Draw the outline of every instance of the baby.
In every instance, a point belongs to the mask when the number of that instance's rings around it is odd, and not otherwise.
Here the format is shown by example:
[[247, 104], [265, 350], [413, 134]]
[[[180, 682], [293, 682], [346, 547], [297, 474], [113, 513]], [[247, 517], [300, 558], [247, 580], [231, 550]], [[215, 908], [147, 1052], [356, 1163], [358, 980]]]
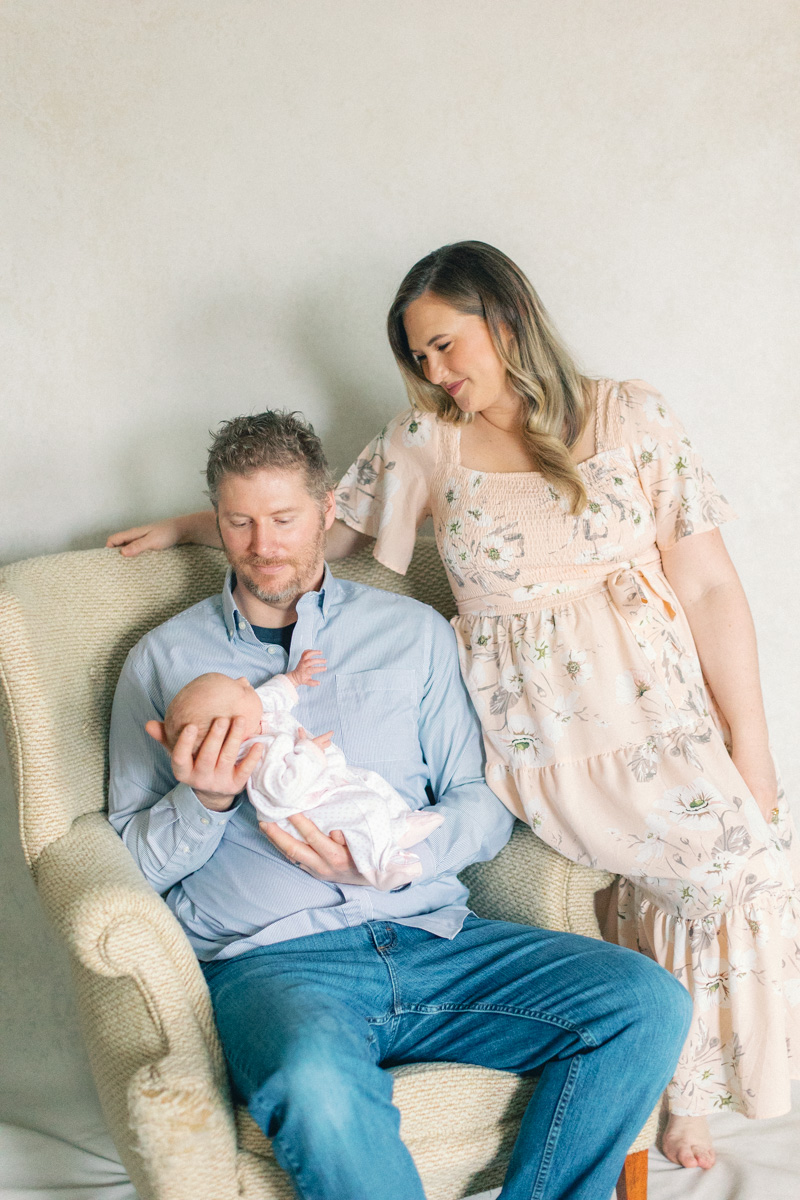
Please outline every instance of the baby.
[[242, 716], [245, 721], [245, 740], [241, 747], [240, 760], [256, 742], [265, 746], [263, 755], [247, 783], [247, 793], [261, 821], [274, 822], [300, 841], [304, 840], [287, 818], [298, 813], [307, 814], [324, 834], [341, 829], [359, 873], [374, 887], [385, 892], [408, 883], [420, 873], [419, 859], [407, 849], [425, 839], [443, 820], [442, 815], [427, 808], [415, 811], [378, 773], [348, 765], [340, 749], [332, 744], [330, 733], [311, 738], [290, 713], [298, 699], [297, 687], [319, 685], [313, 675], [327, 669], [319, 651], [306, 650], [293, 671], [275, 676], [255, 690], [244, 677], [236, 679], [217, 673], [204, 674], [187, 684], [170, 703], [164, 722], [165, 741], [171, 749], [184, 726], [196, 725], [195, 753], [215, 718]]

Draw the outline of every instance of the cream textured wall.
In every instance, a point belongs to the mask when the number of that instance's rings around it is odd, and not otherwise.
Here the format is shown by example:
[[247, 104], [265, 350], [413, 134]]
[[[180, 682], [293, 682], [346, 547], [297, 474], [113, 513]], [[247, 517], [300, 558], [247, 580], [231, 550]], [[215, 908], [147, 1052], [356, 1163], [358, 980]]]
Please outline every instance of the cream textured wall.
[[303, 408], [320, 430], [339, 469], [405, 401], [383, 334], [384, 313], [401, 274], [421, 255], [442, 242], [474, 236], [500, 245], [526, 269], [588, 371], [653, 381], [679, 410], [741, 517], [727, 537], [755, 610], [774, 740], [792, 789], [800, 790], [794, 702], [800, 667], [794, 593], [799, 582], [792, 528], [800, 437], [795, 379], [798, 312], [798, 80], [800, 9], [794, 0], [670, 0], [669, 4], [628, 0], [215, 0], [7, 0], [0, 11], [2, 223], [10, 260], [4, 276], [1, 560], [101, 543], [109, 529], [202, 502], [200, 473], [209, 426], [239, 412], [274, 404]]

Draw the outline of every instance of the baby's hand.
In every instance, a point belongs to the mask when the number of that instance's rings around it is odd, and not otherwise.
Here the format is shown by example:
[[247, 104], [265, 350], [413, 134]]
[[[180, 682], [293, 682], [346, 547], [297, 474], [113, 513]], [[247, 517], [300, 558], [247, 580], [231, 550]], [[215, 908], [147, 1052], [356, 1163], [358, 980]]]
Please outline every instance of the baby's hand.
[[302, 742], [309, 741], [323, 751], [327, 749], [331, 744], [332, 740], [332, 730], [326, 733], [315, 737], [310, 737], [303, 727], [298, 727], [296, 738], [296, 744], [301, 744]]
[[318, 686], [320, 681], [313, 678], [313, 674], [324, 672], [327, 668], [327, 663], [319, 650], [307, 650], [302, 653], [295, 669], [287, 673], [287, 677], [296, 687], [299, 685]]

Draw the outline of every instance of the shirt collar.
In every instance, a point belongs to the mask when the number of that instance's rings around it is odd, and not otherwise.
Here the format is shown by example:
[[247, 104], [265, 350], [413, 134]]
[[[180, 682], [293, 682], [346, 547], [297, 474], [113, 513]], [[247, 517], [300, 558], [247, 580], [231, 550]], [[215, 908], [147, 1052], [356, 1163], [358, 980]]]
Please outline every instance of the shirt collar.
[[[245, 636], [246, 640], [256, 640], [249, 621], [238, 609], [233, 594], [235, 586], [235, 575], [232, 567], [228, 567], [222, 591], [222, 603], [223, 615], [229, 639], [233, 640], [237, 633]], [[320, 609], [323, 620], [327, 620], [331, 606], [339, 597], [341, 589], [340, 581], [333, 576], [326, 561], [324, 565], [323, 579], [319, 590], [306, 592], [300, 599], [297, 606], [298, 618], [303, 611], [315, 605]]]

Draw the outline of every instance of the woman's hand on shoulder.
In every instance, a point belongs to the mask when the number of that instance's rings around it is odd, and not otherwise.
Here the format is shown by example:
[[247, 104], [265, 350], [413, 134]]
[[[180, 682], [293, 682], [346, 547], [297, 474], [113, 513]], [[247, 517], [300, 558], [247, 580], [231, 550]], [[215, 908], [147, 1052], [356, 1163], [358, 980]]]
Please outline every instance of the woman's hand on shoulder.
[[111, 534], [105, 543], [108, 548], [118, 547], [123, 556], [134, 557], [146, 551], [167, 549], [178, 544], [191, 543], [220, 547], [220, 543], [213, 509], [176, 517], [135, 527]]

